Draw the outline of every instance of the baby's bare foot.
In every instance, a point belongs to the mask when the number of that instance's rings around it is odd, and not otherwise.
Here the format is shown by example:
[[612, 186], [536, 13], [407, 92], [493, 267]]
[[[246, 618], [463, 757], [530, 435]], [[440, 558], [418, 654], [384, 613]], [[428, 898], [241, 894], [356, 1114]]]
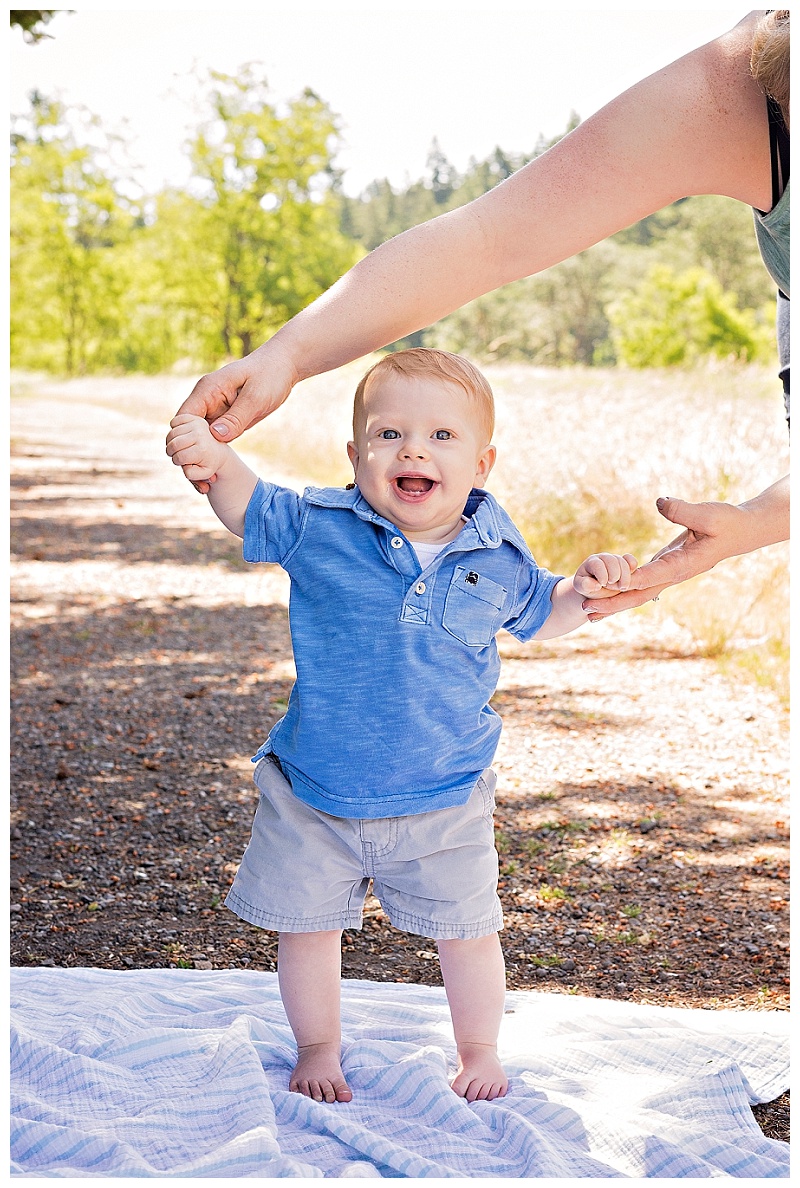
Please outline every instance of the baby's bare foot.
[[491, 1100], [505, 1095], [508, 1087], [508, 1079], [499, 1060], [494, 1045], [465, 1043], [459, 1048], [457, 1073], [451, 1084], [453, 1091], [468, 1101]]
[[348, 1102], [352, 1100], [352, 1093], [347, 1084], [340, 1063], [339, 1045], [331, 1042], [298, 1047], [298, 1060], [290, 1079], [289, 1089], [309, 1097], [318, 1102]]

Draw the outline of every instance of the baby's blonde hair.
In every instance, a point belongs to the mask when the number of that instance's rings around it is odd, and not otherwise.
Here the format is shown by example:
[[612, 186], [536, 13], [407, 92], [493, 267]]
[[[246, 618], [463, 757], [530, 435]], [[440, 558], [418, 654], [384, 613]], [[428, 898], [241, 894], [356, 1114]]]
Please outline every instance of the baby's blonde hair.
[[474, 365], [461, 356], [442, 350], [430, 348], [412, 348], [388, 354], [366, 372], [357, 387], [354, 400], [353, 421], [353, 432], [356, 437], [365, 420], [365, 397], [370, 387], [383, 376], [394, 374], [410, 377], [426, 377], [460, 385], [477, 406], [487, 443], [491, 441], [494, 430], [494, 401], [492, 391], [486, 379]]
[[790, 88], [790, 10], [774, 10], [763, 17], [758, 23], [753, 41], [751, 56], [751, 74], [765, 92], [778, 103], [788, 128], [789, 122]]

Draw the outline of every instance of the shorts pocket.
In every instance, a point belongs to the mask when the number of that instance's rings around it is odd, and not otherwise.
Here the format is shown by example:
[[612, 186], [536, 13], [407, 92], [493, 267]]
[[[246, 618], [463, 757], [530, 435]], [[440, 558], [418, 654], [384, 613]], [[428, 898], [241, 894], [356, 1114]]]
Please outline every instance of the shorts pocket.
[[487, 820], [492, 821], [496, 805], [495, 799], [496, 779], [496, 775], [492, 768], [487, 768], [478, 780], [476, 786], [483, 798], [483, 815]]
[[467, 646], [487, 646], [500, 628], [503, 608], [507, 597], [507, 590], [500, 584], [474, 570], [459, 565], [455, 570], [446, 596], [442, 622], [445, 630]]
[[270, 771], [273, 766], [268, 756], [262, 756], [254, 768], [252, 776], [254, 784], [261, 792], [265, 781], [266, 773]]
[[278, 789], [282, 793], [288, 789], [291, 793], [291, 785], [287, 778], [284, 774], [276, 757], [270, 751], [258, 761], [253, 772], [253, 780], [261, 796], [266, 796], [269, 800], [274, 790]]

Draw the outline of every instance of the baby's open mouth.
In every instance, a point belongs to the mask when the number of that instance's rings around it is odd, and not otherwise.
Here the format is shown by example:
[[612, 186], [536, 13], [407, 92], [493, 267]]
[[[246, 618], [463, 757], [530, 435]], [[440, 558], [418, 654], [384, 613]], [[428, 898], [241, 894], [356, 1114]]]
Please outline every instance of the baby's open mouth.
[[420, 476], [400, 476], [395, 480], [398, 488], [406, 494], [417, 495], [426, 494], [434, 487], [434, 480]]

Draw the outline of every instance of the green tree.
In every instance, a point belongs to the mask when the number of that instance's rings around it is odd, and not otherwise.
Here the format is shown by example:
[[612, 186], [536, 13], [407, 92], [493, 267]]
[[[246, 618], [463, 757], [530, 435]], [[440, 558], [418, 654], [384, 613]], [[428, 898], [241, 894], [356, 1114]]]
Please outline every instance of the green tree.
[[235, 77], [212, 71], [209, 101], [213, 115], [191, 142], [190, 151], [196, 174], [206, 185], [193, 211], [195, 241], [204, 245], [204, 255], [216, 292], [212, 303], [204, 302], [205, 311], [213, 306], [216, 323], [205, 350], [230, 355], [244, 355], [333, 283], [362, 253], [340, 232], [333, 159], [338, 142], [338, 125], [328, 106], [310, 89], [280, 109], [270, 100], [267, 84], [246, 65]]
[[10, 27], [20, 27], [27, 42], [34, 44], [50, 36], [44, 31], [44, 27], [48, 24], [57, 12], [71, 10], [10, 10]]
[[197, 175], [186, 191], [166, 190], [154, 199], [133, 203], [113, 163], [114, 146], [95, 118], [34, 94], [29, 113], [16, 119], [12, 141], [12, 357], [15, 365], [77, 373], [104, 368], [163, 370], [182, 360], [193, 365], [217, 364], [222, 356], [246, 353], [333, 283], [364, 250], [340, 233], [333, 154], [336, 144], [336, 122], [325, 105], [309, 91], [280, 111], [266, 100], [266, 87], [246, 67], [236, 79], [213, 75], [212, 117], [190, 144]]
[[700, 266], [678, 273], [663, 263], [652, 267], [638, 287], [610, 304], [608, 311], [614, 345], [620, 361], [632, 367], [661, 367], [692, 363], [703, 357], [712, 355], [748, 360], [769, 358], [774, 351], [774, 339], [765, 319], [760, 323], [752, 311], [739, 309], [734, 295], [724, 290], [717, 279]]
[[121, 268], [115, 249], [129, 237], [136, 211], [122, 196], [106, 165], [110, 147], [96, 120], [83, 114], [96, 145], [80, 145], [63, 104], [33, 93], [29, 115], [16, 120], [12, 140], [11, 203], [11, 360], [19, 365], [55, 368], [71, 374], [111, 363], [124, 323], [122, 304], [130, 279]]
[[724, 289], [734, 295], [740, 307], [756, 311], [775, 296], [775, 287], [763, 265], [754, 232], [752, 211], [742, 203], [722, 196], [707, 195], [693, 197], [675, 204], [667, 210], [675, 213], [675, 222], [654, 244], [656, 256], [678, 271], [698, 264], [716, 278]]
[[611, 343], [607, 307], [618, 291], [625, 275], [624, 254], [618, 246], [610, 242], [603, 242], [575, 256], [530, 279], [530, 295], [538, 308], [538, 321], [544, 342], [538, 353], [538, 361], [552, 365], [614, 363], [614, 355]]

